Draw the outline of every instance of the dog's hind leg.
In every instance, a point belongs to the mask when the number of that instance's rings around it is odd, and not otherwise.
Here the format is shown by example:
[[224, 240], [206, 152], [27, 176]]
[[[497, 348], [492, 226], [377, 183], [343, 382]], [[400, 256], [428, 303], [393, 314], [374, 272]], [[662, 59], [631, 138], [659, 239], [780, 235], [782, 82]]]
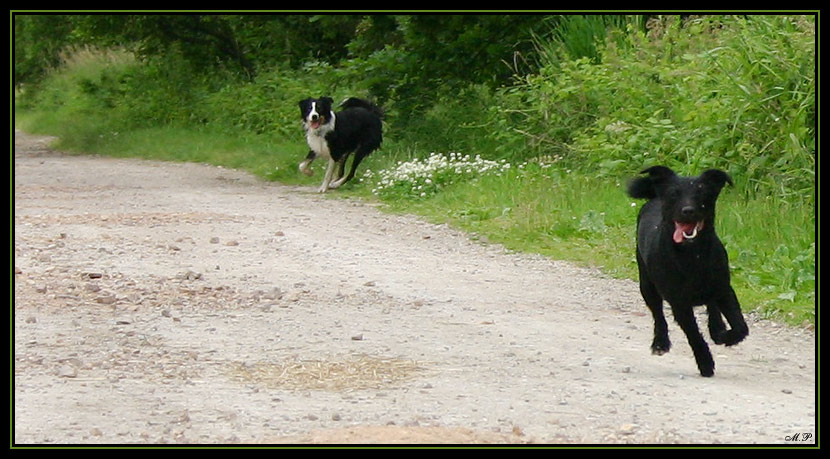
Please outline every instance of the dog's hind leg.
[[715, 364], [708, 346], [700, 332], [695, 317], [692, 305], [682, 305], [678, 306], [672, 305], [672, 309], [675, 320], [679, 325], [687, 337], [688, 342], [692, 349], [700, 374], [705, 377], [713, 377]]
[[332, 178], [336, 164], [336, 163], [333, 159], [329, 159], [327, 168], [324, 179], [319, 189], [318, 188], [318, 192], [325, 193], [329, 189]]
[[[334, 183], [337, 183], [337, 180], [341, 179], [344, 175], [346, 162], [349, 155], [349, 152], [340, 158], [337, 165], [337, 172], [336, 177], [332, 177], [335, 181]], [[333, 183], [330, 188], [338, 188]]]
[[[715, 337], [714, 333], [712, 337], [716, 343], [728, 346], [734, 345], [742, 341], [749, 334], [748, 327], [742, 313], [734, 290], [729, 286], [727, 292], [724, 293], [724, 297], [717, 300], [716, 304], [716, 308], [720, 310], [726, 318], [731, 328], [730, 330], [726, 330], [721, 320], [721, 328]], [[711, 323], [710, 325], [710, 333], [711, 331]]]
[[344, 177], [341, 169], [341, 176], [338, 180], [331, 184], [330, 188], [337, 188], [350, 180], [354, 177], [357, 167], [363, 159], [367, 155], [372, 151], [366, 152], [359, 149], [356, 153], [351, 165], [349, 173]]

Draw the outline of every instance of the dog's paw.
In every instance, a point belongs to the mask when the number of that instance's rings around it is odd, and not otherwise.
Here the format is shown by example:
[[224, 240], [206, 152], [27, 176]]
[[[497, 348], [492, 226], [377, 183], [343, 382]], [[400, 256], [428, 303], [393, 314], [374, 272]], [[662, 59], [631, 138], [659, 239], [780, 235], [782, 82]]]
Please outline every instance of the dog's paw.
[[725, 324], [718, 318], [713, 320], [710, 315], [709, 326], [709, 333], [714, 343], [719, 345], [724, 343], [724, 337], [727, 331]]
[[715, 365], [713, 360], [708, 362], [698, 363], [699, 373], [700, 371], [701, 376], [706, 377], [711, 377], [714, 375], [714, 371]]
[[651, 350], [653, 355], [662, 355], [669, 352], [671, 347], [671, 343], [667, 336], [665, 337], [655, 337], [651, 345]]
[[717, 338], [713, 338], [716, 344], [723, 344], [726, 346], [731, 346], [740, 343], [747, 336], [747, 332], [740, 331], [733, 329], [719, 334]]
[[663, 355], [669, 352], [670, 349], [664, 348], [660, 348], [652, 347], [651, 350], [652, 355], [656, 355], [658, 356]]
[[710, 377], [714, 375], [715, 363], [713, 358], [707, 347], [704, 349], [693, 349], [695, 356], [696, 363], [698, 367], [700, 374], [705, 377]]
[[308, 176], [313, 176], [314, 172], [313, 172], [310, 167], [310, 163], [307, 159], [306, 161], [301, 162], [298, 166], [299, 171], [305, 175]]

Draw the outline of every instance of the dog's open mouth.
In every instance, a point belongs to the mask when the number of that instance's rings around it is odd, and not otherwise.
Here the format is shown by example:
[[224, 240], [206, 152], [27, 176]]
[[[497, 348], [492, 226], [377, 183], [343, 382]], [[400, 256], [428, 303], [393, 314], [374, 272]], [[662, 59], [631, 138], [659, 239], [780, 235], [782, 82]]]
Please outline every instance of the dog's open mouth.
[[307, 123], [308, 121], [308, 126], [312, 129], [318, 129], [325, 121], [325, 117], [323, 116], [314, 115], [314, 116], [308, 118]]
[[675, 221], [675, 230], [673, 234], [673, 241], [678, 244], [683, 242], [685, 240], [690, 240], [696, 238], [698, 235], [699, 231], [703, 229], [704, 223], [702, 220], [697, 222], [683, 222]]

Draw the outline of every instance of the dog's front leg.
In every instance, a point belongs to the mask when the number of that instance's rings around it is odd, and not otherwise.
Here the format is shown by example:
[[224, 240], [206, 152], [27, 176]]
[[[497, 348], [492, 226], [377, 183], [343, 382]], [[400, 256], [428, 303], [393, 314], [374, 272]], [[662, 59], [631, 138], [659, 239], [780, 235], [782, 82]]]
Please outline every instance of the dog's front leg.
[[707, 304], [708, 325], [709, 333], [715, 344], [724, 344], [723, 336], [726, 331], [726, 327], [724, 323], [720, 309], [715, 304]]
[[676, 321], [686, 336], [689, 344], [692, 349], [700, 374], [705, 377], [711, 377], [714, 373], [715, 363], [708, 346], [700, 332], [694, 316], [693, 307], [685, 304], [679, 306], [672, 304], [672, 311]]
[[309, 152], [305, 160], [302, 161], [299, 165], [299, 170], [304, 174], [308, 176], [313, 175], [313, 171], [309, 168], [311, 164], [316, 157], [315, 151], [309, 151]]
[[335, 169], [336, 163], [333, 159], [329, 159], [329, 160], [325, 176], [320, 188], [318, 190], [319, 193], [325, 193], [328, 189]]
[[652, 282], [649, 280], [648, 273], [644, 266], [644, 263], [638, 251], [637, 256], [640, 284], [640, 292], [651, 312], [654, 323], [654, 335], [651, 347], [652, 354], [657, 355], [662, 355], [670, 351], [671, 343], [668, 334], [668, 328], [664, 313], [663, 304], [663, 299]]

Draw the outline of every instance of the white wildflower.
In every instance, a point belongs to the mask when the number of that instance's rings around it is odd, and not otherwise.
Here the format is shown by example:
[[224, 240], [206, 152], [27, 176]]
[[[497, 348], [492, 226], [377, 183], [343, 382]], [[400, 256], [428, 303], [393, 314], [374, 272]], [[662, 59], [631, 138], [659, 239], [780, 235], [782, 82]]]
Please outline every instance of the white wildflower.
[[473, 156], [452, 152], [448, 154], [431, 153], [426, 159], [415, 159], [408, 161], [398, 161], [394, 168], [368, 172], [363, 175], [374, 183], [373, 194], [380, 195], [386, 193], [424, 198], [437, 192], [440, 188], [454, 183], [461, 179], [465, 180], [472, 179], [491, 174], [500, 176], [502, 171], [512, 167], [506, 160], [492, 161], [484, 159], [479, 155]]

